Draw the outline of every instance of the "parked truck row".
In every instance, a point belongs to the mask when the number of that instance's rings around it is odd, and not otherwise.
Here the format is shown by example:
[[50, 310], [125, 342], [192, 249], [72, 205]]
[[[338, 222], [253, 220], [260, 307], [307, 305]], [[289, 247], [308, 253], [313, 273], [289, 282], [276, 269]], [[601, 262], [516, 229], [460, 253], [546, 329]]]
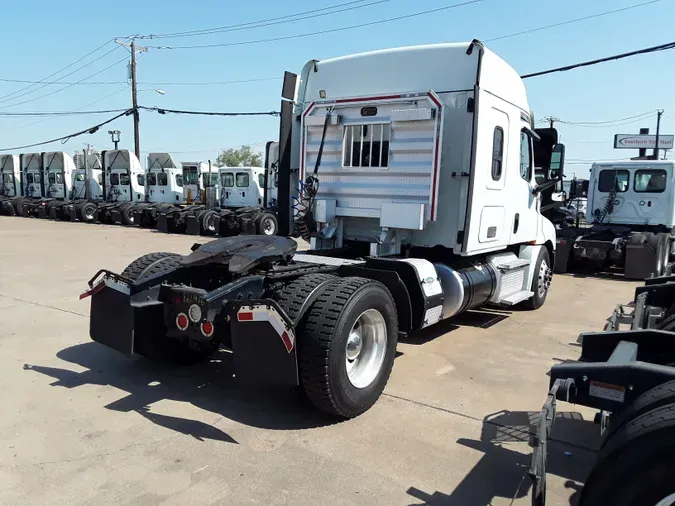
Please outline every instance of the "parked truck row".
[[150, 153], [147, 158], [147, 169], [143, 170], [134, 153], [124, 149], [84, 155], [84, 168], [76, 168], [73, 158], [65, 152], [32, 153], [19, 155], [0, 155], [0, 214], [110, 224], [136, 225], [176, 233], [235, 235], [243, 231], [254, 234], [275, 235], [278, 230], [276, 202], [276, 158], [278, 154], [278, 142], [269, 142], [267, 148], [266, 167], [218, 167], [206, 162], [189, 162], [177, 163], [169, 153]]

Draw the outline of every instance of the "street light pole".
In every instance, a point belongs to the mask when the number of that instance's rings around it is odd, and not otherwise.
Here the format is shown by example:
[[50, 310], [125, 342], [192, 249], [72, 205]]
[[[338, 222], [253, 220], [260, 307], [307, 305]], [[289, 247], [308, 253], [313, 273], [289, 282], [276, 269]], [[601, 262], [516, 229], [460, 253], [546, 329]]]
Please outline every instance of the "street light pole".
[[111, 135], [111, 139], [114, 144], [114, 149], [118, 151], [118, 145], [120, 140], [120, 136], [121, 132], [118, 130], [112, 130], [107, 132], [109, 133], [107, 134]]

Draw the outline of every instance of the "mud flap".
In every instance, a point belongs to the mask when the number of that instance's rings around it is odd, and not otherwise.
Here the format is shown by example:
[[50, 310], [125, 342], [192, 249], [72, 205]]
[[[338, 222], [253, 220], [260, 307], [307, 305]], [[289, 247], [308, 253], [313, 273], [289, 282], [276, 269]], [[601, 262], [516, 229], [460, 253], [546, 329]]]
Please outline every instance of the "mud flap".
[[[161, 232], [166, 233], [170, 233], [169, 226], [173, 229], [173, 216], [170, 217], [166, 214], [162, 213], [157, 215], [157, 222], [156, 229]], [[171, 225], [169, 222], [171, 219]]]
[[295, 333], [289, 318], [281, 308], [272, 299], [232, 304], [231, 335], [236, 378], [243, 381], [273, 383], [291, 385], [299, 385]]
[[90, 314], [90, 335], [91, 339], [128, 356], [133, 355], [134, 343], [134, 310], [131, 305], [131, 300], [128, 287], [121, 285], [115, 288], [107, 284], [102, 289], [92, 295]]
[[200, 223], [198, 219], [196, 214], [193, 214], [186, 216], [186, 234], [191, 235], [200, 235]]
[[555, 254], [554, 273], [566, 273], [568, 269], [569, 259], [574, 243], [574, 242], [566, 238], [561, 238], [557, 241]]

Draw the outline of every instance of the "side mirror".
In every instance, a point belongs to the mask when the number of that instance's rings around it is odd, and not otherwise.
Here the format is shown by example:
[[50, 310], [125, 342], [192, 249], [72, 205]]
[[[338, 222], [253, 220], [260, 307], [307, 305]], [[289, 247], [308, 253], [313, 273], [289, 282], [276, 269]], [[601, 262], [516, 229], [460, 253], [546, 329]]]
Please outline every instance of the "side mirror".
[[549, 168], [549, 180], [556, 179], [562, 179], [564, 166], [565, 148], [564, 144], [555, 144], [552, 150], [550, 163]]

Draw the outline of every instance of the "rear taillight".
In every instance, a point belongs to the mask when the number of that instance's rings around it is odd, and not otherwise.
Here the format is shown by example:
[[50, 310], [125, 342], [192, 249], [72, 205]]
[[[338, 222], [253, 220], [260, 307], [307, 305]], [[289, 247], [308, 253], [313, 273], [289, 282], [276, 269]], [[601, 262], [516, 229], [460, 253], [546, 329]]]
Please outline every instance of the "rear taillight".
[[189, 324], [188, 316], [184, 313], [179, 313], [176, 318], [176, 325], [179, 330], [184, 331], [188, 328]]
[[214, 326], [212, 323], [207, 321], [201, 324], [201, 330], [202, 334], [206, 337], [210, 337], [213, 335], [214, 331]]

